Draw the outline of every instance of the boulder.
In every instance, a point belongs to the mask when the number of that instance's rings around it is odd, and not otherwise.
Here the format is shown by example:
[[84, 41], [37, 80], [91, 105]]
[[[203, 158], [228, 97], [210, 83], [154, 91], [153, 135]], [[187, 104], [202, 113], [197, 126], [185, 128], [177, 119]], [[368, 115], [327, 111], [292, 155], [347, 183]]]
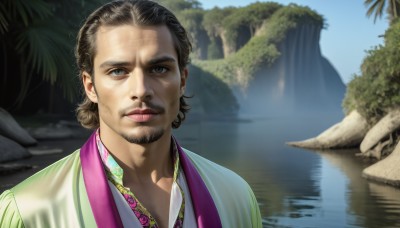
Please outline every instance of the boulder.
[[393, 152], [389, 156], [382, 160], [368, 167], [363, 170], [363, 175], [365, 178], [392, 185], [396, 186], [400, 186], [400, 143], [398, 143]]
[[17, 143], [7, 138], [0, 135], [0, 163], [19, 159], [30, 157], [31, 155], [26, 148], [23, 147]]
[[391, 111], [374, 125], [367, 133], [364, 138], [360, 145], [360, 149], [361, 153], [364, 153], [370, 150], [382, 140], [395, 130], [399, 128], [400, 126], [400, 109], [396, 109]]
[[368, 129], [367, 123], [366, 119], [362, 116], [355, 110], [348, 115], [339, 123], [336, 124], [326, 130], [316, 137], [302, 141], [293, 142], [289, 142], [286, 144], [293, 146], [305, 148], [316, 149], [333, 149], [351, 147], [358, 146], [363, 139]]
[[36, 139], [40, 140], [57, 139], [61, 139], [72, 138], [74, 134], [72, 130], [68, 127], [62, 124], [48, 124], [48, 125], [32, 130], [31, 133]]
[[7, 175], [24, 170], [30, 169], [34, 167], [31, 165], [21, 164], [17, 164], [13, 163], [15, 164], [0, 164], [0, 174], [3, 175]]
[[5, 110], [1, 108], [0, 109], [0, 135], [1, 135], [13, 140], [21, 145], [25, 146], [29, 146], [36, 145], [37, 141], [25, 130], [21, 127], [9, 113]]
[[62, 153], [63, 151], [63, 149], [59, 148], [53, 148], [46, 146], [42, 146], [40, 147], [36, 147], [28, 148], [28, 151], [33, 155], [44, 155], [53, 154]]

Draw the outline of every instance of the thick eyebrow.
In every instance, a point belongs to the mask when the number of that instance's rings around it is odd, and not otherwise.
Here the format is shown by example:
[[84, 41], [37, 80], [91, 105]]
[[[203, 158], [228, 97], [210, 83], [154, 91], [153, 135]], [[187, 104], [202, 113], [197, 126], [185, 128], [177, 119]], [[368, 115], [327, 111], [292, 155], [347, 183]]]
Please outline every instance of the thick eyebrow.
[[[109, 60], [111, 61], [106, 61], [102, 63], [99, 67], [101, 68], [116, 67], [121, 67], [126, 66], [131, 64], [130, 62], [124, 61], [117, 61]], [[159, 57], [149, 60], [147, 64], [151, 65], [155, 65], [167, 62], [175, 63], [176, 62], [175, 58], [168, 56], [162, 56], [160, 57]]]
[[99, 67], [102, 68], [115, 67], [119, 67], [126, 66], [130, 64], [130, 62], [122, 61], [114, 61], [110, 60], [112, 61], [106, 61], [102, 63]]
[[152, 59], [147, 63], [150, 65], [156, 65], [162, 63], [169, 62], [174, 63], [176, 62], [175, 58], [174, 58], [170, 56], [162, 56], [160, 57], [159, 57]]

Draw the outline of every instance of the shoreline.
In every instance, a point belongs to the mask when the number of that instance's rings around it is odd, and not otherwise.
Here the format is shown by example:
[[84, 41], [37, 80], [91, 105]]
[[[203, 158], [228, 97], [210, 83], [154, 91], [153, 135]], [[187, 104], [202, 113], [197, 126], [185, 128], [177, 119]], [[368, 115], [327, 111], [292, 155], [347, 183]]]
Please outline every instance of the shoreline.
[[[6, 190], [11, 188], [29, 177], [39, 171], [58, 160], [59, 160], [72, 153], [83, 145], [87, 139], [87, 137], [80, 137], [78, 138], [69, 138], [59, 139], [43, 140], [39, 141], [37, 146], [32, 148], [40, 147], [44, 147], [61, 149], [63, 151], [59, 153], [44, 154], [42, 155], [32, 155], [30, 158], [22, 159], [0, 163], [0, 165], [5, 165], [0, 173], [0, 194]], [[19, 169], [15, 166], [19, 166], [22, 168]]]

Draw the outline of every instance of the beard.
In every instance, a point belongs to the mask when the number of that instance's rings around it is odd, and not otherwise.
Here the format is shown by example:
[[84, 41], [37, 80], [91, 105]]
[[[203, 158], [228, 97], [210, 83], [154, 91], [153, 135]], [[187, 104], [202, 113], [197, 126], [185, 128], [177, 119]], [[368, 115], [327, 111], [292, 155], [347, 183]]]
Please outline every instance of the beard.
[[142, 136], [137, 137], [133, 136], [129, 136], [124, 134], [121, 135], [125, 140], [133, 144], [149, 144], [154, 142], [160, 139], [164, 134], [164, 130], [161, 128], [162, 129], [157, 129], [154, 131], [149, 133]]

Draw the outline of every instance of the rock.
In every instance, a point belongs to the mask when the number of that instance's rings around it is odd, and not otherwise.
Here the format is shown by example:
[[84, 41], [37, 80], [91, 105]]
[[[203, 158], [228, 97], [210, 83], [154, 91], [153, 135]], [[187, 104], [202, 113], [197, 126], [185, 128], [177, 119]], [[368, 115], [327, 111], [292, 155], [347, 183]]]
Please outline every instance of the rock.
[[24, 146], [29, 146], [36, 145], [37, 141], [25, 130], [21, 127], [9, 113], [5, 110], [1, 108], [0, 109], [0, 135], [2, 135], [8, 138], [13, 140], [18, 143]]
[[29, 157], [32, 155], [27, 151], [28, 150], [17, 143], [7, 138], [0, 135], [0, 162], [4, 162], [25, 158]]
[[78, 123], [75, 119], [75, 121], [61, 120], [57, 123], [63, 126], [72, 127], [82, 127], [79, 122]]
[[316, 137], [302, 141], [293, 142], [289, 142], [286, 144], [293, 146], [305, 148], [316, 149], [334, 149], [347, 147], [358, 146], [364, 137], [368, 130], [367, 126], [367, 122], [355, 109], [340, 122], [334, 125], [320, 134]]
[[73, 136], [73, 131], [68, 127], [62, 124], [50, 124], [43, 127], [38, 128], [32, 131], [31, 132], [31, 133], [35, 138], [40, 140], [49, 139], [59, 139], [72, 138]]
[[399, 142], [393, 152], [389, 156], [382, 160], [368, 167], [363, 170], [363, 175], [365, 178], [392, 185], [396, 186], [400, 186], [400, 144]]
[[28, 151], [33, 155], [43, 155], [54, 154], [61, 153], [64, 151], [60, 148], [52, 148], [45, 146], [41, 146], [43, 147], [38, 147], [28, 148]]
[[371, 157], [373, 157], [379, 160], [381, 159], [383, 149], [388, 145], [391, 145], [393, 142], [393, 137], [391, 136], [389, 137], [391, 138], [383, 142], [379, 141], [378, 144], [374, 147], [370, 149], [363, 153], [356, 153], [356, 156]]
[[34, 168], [30, 165], [20, 164], [0, 164], [0, 174], [4, 175], [8, 175], [13, 173]]
[[391, 111], [369, 130], [361, 143], [360, 148], [361, 153], [364, 153], [370, 150], [382, 140], [395, 130], [399, 128], [400, 126], [400, 109], [396, 109]]

